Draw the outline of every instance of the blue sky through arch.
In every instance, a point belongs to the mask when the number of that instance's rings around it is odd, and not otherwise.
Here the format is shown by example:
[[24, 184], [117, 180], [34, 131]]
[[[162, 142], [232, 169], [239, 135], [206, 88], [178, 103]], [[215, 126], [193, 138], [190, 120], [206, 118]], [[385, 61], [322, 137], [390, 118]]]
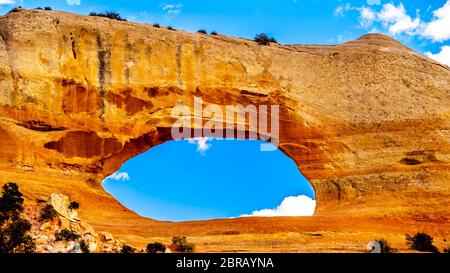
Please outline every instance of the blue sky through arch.
[[126, 206], [144, 216], [160, 220], [183, 221], [235, 217], [256, 212], [255, 216], [273, 216], [303, 213], [315, 205], [313, 189], [307, 180], [301, 175], [294, 162], [280, 151], [268, 152], [260, 152], [261, 141], [247, 140], [209, 140], [207, 141], [173, 141], [157, 146], [125, 163], [117, 173], [103, 183], [104, 188]]

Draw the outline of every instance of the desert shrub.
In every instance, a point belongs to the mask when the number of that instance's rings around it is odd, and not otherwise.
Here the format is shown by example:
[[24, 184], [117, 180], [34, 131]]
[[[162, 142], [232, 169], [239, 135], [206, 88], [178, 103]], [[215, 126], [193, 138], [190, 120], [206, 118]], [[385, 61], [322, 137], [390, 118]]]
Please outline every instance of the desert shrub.
[[135, 248], [132, 247], [128, 245], [124, 245], [121, 250], [121, 253], [127, 254], [131, 253], [135, 253]]
[[172, 249], [177, 252], [184, 253], [190, 253], [194, 252], [194, 244], [188, 243], [186, 237], [176, 236], [172, 238], [172, 242], [171, 249]]
[[20, 214], [23, 210], [23, 201], [22, 194], [19, 190], [19, 187], [14, 183], [7, 183], [2, 188], [2, 194], [0, 198], [0, 253], [30, 253], [35, 251], [35, 244], [32, 238], [28, 234], [31, 228], [30, 221], [20, 218]]
[[146, 248], [147, 253], [164, 253], [166, 250], [166, 248], [164, 244], [158, 242], [154, 242], [147, 245], [147, 250]]
[[55, 234], [56, 241], [74, 241], [81, 237], [80, 236], [75, 232], [71, 230], [65, 229], [63, 229]]
[[88, 15], [91, 16], [103, 17], [107, 18], [120, 21], [127, 21], [126, 19], [122, 18], [120, 14], [116, 12], [106, 11], [103, 13], [92, 12]]
[[450, 254], [450, 245], [448, 248], [444, 249], [443, 253]]
[[28, 234], [31, 228], [31, 225], [29, 221], [24, 219], [18, 219], [11, 222], [7, 226], [0, 227], [0, 253], [30, 253], [34, 252], [36, 247], [34, 242], [32, 238]]
[[40, 220], [42, 221], [46, 221], [51, 220], [57, 216], [58, 214], [57, 212], [52, 205], [48, 204], [43, 208], [41, 209], [40, 216]]
[[36, 7], [35, 10], [43, 10], [43, 8], [41, 7]]
[[213, 31], [209, 34], [212, 35], [217, 35], [219, 34], [215, 31]]
[[207, 31], [204, 29], [199, 29], [197, 32], [201, 34], [207, 34]]
[[407, 243], [411, 249], [423, 252], [430, 252], [437, 253], [438, 249], [433, 245], [433, 237], [425, 233], [417, 233], [413, 236], [411, 236], [407, 234], [406, 237]]
[[89, 245], [88, 244], [85, 240], [82, 240], [78, 243], [80, 244], [80, 248], [83, 253], [90, 253]]
[[172, 31], [176, 31], [172, 26], [168, 26], [167, 29]]
[[260, 45], [269, 45], [271, 43], [277, 43], [277, 40], [275, 38], [271, 37], [264, 33], [260, 33], [255, 36], [254, 41], [258, 43]]
[[380, 239], [375, 240], [380, 246], [381, 253], [392, 253], [396, 251], [395, 249], [391, 247], [389, 242], [386, 240], [382, 238]]
[[22, 11], [23, 10], [22, 6], [19, 6], [15, 7], [8, 11], [7, 14], [9, 14]]
[[50, 7], [44, 7], [44, 10], [48, 11], [52, 11], [52, 8]]
[[152, 27], [159, 28], [160, 28], [160, 24], [156, 23], [152, 25], [154, 26]]
[[69, 209], [71, 209], [75, 210], [79, 209], [79, 203], [74, 201], [69, 204]]
[[21, 197], [23, 196], [19, 189], [18, 185], [14, 183], [8, 183], [2, 186], [2, 195], [0, 198], [0, 226], [9, 219], [14, 220], [19, 220], [20, 214], [23, 210], [23, 202], [25, 200]]

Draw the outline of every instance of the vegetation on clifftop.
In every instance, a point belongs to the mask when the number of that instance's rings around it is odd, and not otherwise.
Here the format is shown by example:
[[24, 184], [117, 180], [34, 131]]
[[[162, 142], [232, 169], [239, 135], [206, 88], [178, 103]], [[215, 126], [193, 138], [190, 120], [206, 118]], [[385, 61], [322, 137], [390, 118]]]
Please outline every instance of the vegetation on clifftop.
[[122, 18], [120, 14], [116, 12], [106, 11], [102, 13], [92, 12], [88, 15], [91, 16], [93, 16], [109, 18], [109, 19], [121, 21], [128, 21], [124, 18]]
[[260, 33], [255, 36], [254, 41], [258, 43], [259, 45], [263, 45], [265, 46], [270, 44], [271, 43], [278, 43], [276, 39], [272, 37], [270, 37], [265, 33]]

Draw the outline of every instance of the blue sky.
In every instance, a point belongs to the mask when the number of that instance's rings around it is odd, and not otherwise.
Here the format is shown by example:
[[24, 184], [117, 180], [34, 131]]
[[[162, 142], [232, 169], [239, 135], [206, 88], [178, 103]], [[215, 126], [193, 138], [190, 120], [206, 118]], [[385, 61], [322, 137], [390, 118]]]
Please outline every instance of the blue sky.
[[[260, 152], [260, 141], [240, 140], [210, 140], [203, 142], [190, 142], [185, 141], [173, 141], [160, 145], [141, 155], [129, 161], [112, 177], [104, 182], [104, 188], [115, 196], [119, 201], [140, 214], [159, 220], [191, 220], [234, 217], [255, 212], [265, 208], [277, 208], [286, 197], [306, 195], [314, 199], [314, 193], [309, 183], [298, 171], [295, 163], [278, 150], [274, 152]], [[292, 208], [302, 211], [295, 205], [308, 203], [308, 199], [297, 198], [297, 203], [285, 203], [284, 210]], [[274, 213], [273, 210], [264, 213]]]
[[[192, 32], [202, 29], [236, 37], [253, 38], [257, 33], [266, 32], [285, 44], [339, 44], [359, 37], [368, 33], [382, 33], [392, 36], [404, 44], [443, 63], [450, 65], [450, 0], [435, 0], [431, 1], [415, 0], [250, 0], [132, 0], [122, 1], [100, 0], [62, 0], [56, 1], [0, 0], [0, 13], [4, 14], [13, 7], [20, 5], [26, 8], [50, 6], [54, 9], [82, 14], [93, 12], [116, 11], [128, 20], [145, 23], [158, 23]], [[231, 217], [246, 214], [261, 216], [310, 214], [315, 205], [314, 201], [300, 195], [313, 196], [310, 186], [297, 170], [295, 164], [279, 151], [268, 153], [259, 152], [259, 143], [248, 141], [221, 141], [189, 143], [185, 141], [165, 143], [126, 163], [120, 171], [104, 183], [105, 188], [127, 206], [145, 216], [163, 220], [181, 220]]]

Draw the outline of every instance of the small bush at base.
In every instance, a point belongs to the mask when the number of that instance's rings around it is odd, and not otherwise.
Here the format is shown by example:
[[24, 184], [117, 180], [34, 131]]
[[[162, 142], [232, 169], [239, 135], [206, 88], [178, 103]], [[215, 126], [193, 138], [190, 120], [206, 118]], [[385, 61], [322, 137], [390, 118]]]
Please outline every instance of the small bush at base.
[[382, 238], [380, 239], [375, 240], [380, 246], [381, 253], [392, 253], [396, 251], [395, 249], [391, 247], [389, 242], [386, 240]]
[[88, 243], [87, 244], [85, 240], [81, 240], [80, 243], [80, 248], [83, 253], [90, 253], [90, 251]]
[[31, 253], [35, 252], [36, 246], [31, 236], [27, 235], [31, 228], [30, 222], [24, 219], [18, 219], [3, 227], [0, 227], [0, 253]]
[[209, 34], [212, 35], [217, 35], [219, 34], [215, 31], [213, 31]]
[[56, 241], [74, 241], [81, 237], [79, 236], [76, 232], [66, 229], [63, 229], [55, 234]]
[[124, 245], [121, 250], [121, 253], [127, 254], [130, 253], [135, 253], [135, 248], [132, 247], [128, 245]]
[[407, 234], [406, 237], [407, 243], [411, 249], [416, 250], [422, 252], [431, 252], [435, 253], [439, 252], [437, 248], [433, 244], [433, 237], [425, 233], [418, 233], [413, 236], [411, 236]]
[[168, 26], [167, 29], [172, 31], [176, 31], [172, 26]]
[[16, 220], [20, 218], [20, 213], [23, 212], [23, 205], [24, 199], [21, 197], [23, 196], [19, 189], [18, 185], [14, 183], [8, 183], [2, 186], [2, 193], [0, 199], [0, 228], [7, 219]]
[[47, 205], [41, 210], [40, 215], [40, 220], [42, 221], [46, 221], [51, 220], [59, 214], [57, 212], [52, 205]]
[[34, 252], [36, 247], [32, 237], [27, 234], [31, 229], [31, 224], [28, 220], [20, 218], [20, 213], [23, 212], [23, 204], [24, 200], [17, 184], [13, 183], [7, 183], [2, 188], [2, 192], [0, 196], [0, 253], [30, 253]]
[[152, 27], [159, 28], [160, 28], [160, 24], [156, 23], [152, 25], [154, 26]]
[[164, 253], [166, 250], [166, 248], [164, 244], [157, 242], [153, 243], [148, 244], [146, 249], [147, 253]]
[[203, 34], [207, 34], [207, 31], [205, 29], [201, 29], [197, 31], [198, 33]]
[[48, 11], [52, 11], [52, 8], [50, 7], [44, 7], [44, 10]]
[[79, 203], [77, 202], [71, 202], [69, 206], [69, 209], [75, 210], [79, 209]]
[[171, 249], [172, 249], [177, 252], [184, 253], [190, 253], [194, 252], [194, 244], [188, 243], [186, 237], [176, 236], [172, 238], [172, 242]]

